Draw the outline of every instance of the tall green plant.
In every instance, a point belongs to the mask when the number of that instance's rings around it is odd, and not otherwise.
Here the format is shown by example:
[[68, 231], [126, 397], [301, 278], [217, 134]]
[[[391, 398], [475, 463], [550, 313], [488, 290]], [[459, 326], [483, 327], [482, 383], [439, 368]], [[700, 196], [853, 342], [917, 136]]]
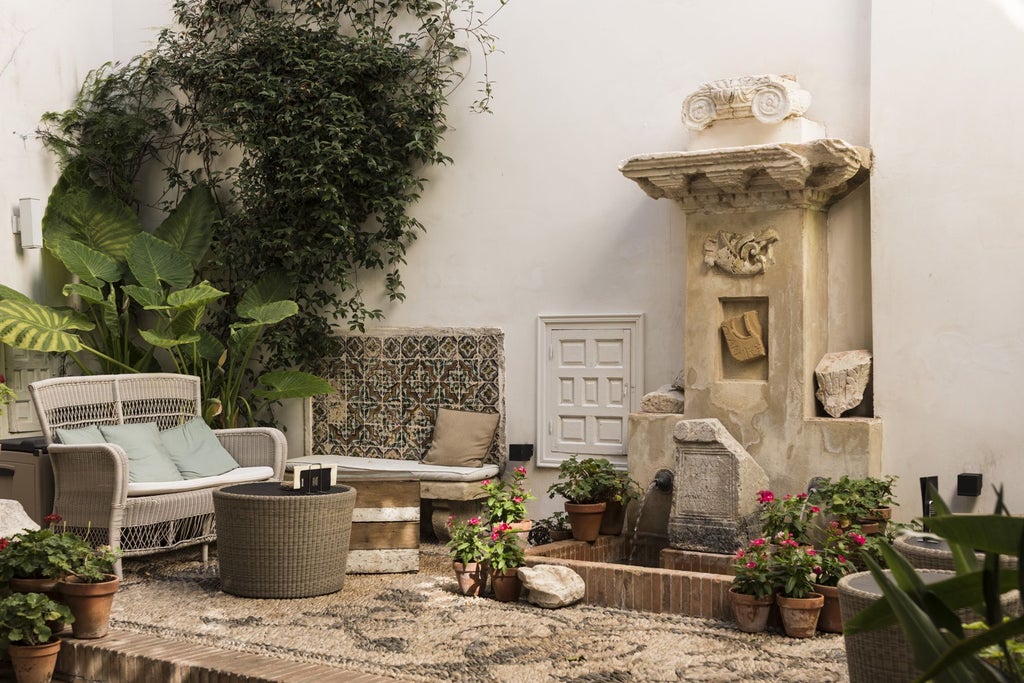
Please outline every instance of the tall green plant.
[[[999, 492], [995, 515], [953, 515], [933, 489], [931, 494], [939, 515], [928, 518], [929, 528], [948, 542], [953, 552], [957, 576], [937, 583], [925, 584], [905, 558], [886, 543], [880, 549], [892, 573], [891, 580], [870, 557], [865, 559], [884, 596], [844, 624], [844, 633], [854, 634], [898, 623], [906, 635], [913, 651], [915, 665], [924, 672], [919, 679], [950, 683], [961, 681], [1023, 681], [1024, 671], [1011, 652], [1009, 644], [1024, 635], [1024, 617], [1005, 618], [1002, 612], [1002, 594], [1015, 588], [1024, 593], [1024, 518], [1009, 516]], [[979, 609], [988, 629], [969, 637], [955, 610], [969, 607]], [[1001, 654], [996, 664], [981, 657], [979, 653], [994, 645]], [[1017, 557], [1017, 569], [1001, 569], [999, 556]], [[985, 552], [985, 561], [980, 566], [974, 552]]]

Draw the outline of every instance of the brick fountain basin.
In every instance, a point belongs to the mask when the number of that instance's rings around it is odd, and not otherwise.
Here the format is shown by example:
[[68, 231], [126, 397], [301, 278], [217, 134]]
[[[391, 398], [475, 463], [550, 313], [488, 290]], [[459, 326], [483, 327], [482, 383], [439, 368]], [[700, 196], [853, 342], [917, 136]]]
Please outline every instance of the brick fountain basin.
[[593, 543], [570, 540], [532, 547], [527, 550], [527, 565], [556, 564], [570, 567], [582, 577], [586, 586], [583, 602], [587, 604], [634, 610], [727, 620], [731, 619], [728, 591], [733, 581], [730, 572], [731, 556], [727, 555], [665, 548], [658, 550], [656, 558], [640, 558], [642, 565], [645, 559], [656, 559], [655, 566], [638, 566], [627, 563], [630, 553], [626, 536], [601, 536]]

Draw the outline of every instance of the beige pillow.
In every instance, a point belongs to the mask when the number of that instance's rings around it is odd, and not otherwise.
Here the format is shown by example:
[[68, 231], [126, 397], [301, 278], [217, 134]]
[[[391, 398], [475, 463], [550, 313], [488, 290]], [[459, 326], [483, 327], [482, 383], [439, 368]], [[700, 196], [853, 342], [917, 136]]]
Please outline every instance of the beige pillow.
[[438, 414], [434, 429], [432, 444], [422, 462], [429, 464], [465, 467], [480, 467], [488, 453], [498, 422], [499, 415], [495, 414], [459, 411], [440, 408]]

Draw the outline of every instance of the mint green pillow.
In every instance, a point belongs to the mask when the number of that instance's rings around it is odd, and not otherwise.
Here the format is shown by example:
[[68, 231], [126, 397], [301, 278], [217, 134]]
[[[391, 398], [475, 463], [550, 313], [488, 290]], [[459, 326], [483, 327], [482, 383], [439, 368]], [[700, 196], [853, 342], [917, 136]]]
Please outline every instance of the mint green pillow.
[[201, 418], [194, 418], [180, 426], [165, 430], [159, 435], [174, 464], [184, 479], [192, 479], [223, 474], [239, 467], [239, 464], [222, 445], [208, 425]]
[[119, 425], [101, 425], [100, 429], [105, 441], [121, 446], [129, 458], [128, 471], [129, 483], [179, 481], [183, 479], [175, 466], [160, 437], [160, 433], [156, 423], [140, 423]]
[[62, 444], [87, 444], [106, 443], [107, 439], [102, 434], [98, 426], [94, 425], [89, 425], [85, 427], [73, 429], [56, 428], [54, 431], [58, 442]]

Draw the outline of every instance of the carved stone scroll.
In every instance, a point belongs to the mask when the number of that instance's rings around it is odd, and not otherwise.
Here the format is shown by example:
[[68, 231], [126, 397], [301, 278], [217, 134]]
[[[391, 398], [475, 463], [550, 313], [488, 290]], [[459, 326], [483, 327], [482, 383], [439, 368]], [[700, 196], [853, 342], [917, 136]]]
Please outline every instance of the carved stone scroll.
[[789, 117], [800, 116], [809, 108], [811, 96], [808, 91], [801, 89], [794, 76], [768, 74], [718, 80], [703, 85], [684, 100], [682, 108], [682, 120], [687, 127], [693, 130], [702, 130], [718, 120], [752, 117], [763, 123], [770, 124], [778, 123]]
[[771, 227], [756, 234], [752, 233], [742, 234], [720, 231], [717, 236], [707, 238], [704, 245], [704, 261], [706, 265], [719, 268], [729, 274], [737, 276], [751, 276], [763, 273], [769, 264], [774, 264], [773, 246], [779, 239], [778, 233]]
[[733, 358], [740, 362], [745, 362], [766, 356], [766, 351], [762, 337], [762, 330], [757, 311], [751, 310], [739, 316], [725, 320], [721, 326], [729, 351]]
[[815, 395], [829, 415], [836, 418], [840, 417], [843, 413], [860, 405], [870, 377], [871, 363], [871, 354], [866, 349], [826, 354], [816, 366], [815, 371], [818, 387]]

